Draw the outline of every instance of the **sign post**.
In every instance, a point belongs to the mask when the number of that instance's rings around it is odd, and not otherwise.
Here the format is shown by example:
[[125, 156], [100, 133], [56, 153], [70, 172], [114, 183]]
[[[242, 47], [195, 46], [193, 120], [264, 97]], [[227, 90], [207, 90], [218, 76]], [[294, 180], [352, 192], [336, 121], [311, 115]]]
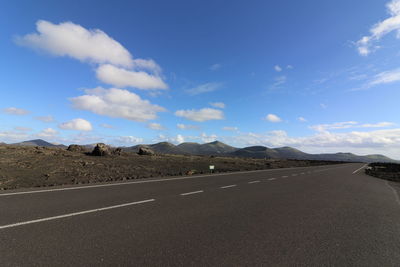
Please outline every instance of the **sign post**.
[[213, 171], [215, 167], [214, 165], [210, 165], [209, 168], [211, 173], [213, 173]]

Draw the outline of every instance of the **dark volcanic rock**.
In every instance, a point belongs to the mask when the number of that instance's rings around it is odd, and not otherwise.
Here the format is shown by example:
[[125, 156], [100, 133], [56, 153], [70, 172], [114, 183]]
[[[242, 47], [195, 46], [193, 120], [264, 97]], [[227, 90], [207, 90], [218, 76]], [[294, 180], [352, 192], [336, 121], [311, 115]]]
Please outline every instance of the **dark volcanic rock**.
[[153, 155], [155, 154], [153, 150], [149, 148], [144, 147], [140, 147], [139, 150], [138, 154], [141, 155]]
[[92, 153], [93, 156], [105, 156], [110, 155], [110, 150], [108, 146], [103, 143], [98, 143], [93, 150]]
[[120, 155], [118, 156], [122, 155], [122, 148], [115, 148], [111, 153], [114, 155]]
[[68, 151], [77, 152], [86, 152], [87, 150], [84, 146], [73, 144], [71, 145], [69, 145], [67, 149]]

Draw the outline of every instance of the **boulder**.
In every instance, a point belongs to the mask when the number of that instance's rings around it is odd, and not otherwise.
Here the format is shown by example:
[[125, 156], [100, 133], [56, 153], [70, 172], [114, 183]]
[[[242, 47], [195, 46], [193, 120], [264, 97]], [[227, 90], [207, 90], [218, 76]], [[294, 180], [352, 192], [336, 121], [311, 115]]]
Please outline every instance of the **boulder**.
[[145, 147], [140, 147], [138, 153], [140, 155], [150, 155], [150, 156], [155, 154], [153, 150], [149, 148]]
[[85, 152], [86, 150], [86, 148], [85, 147], [80, 145], [72, 144], [73, 145], [69, 145], [67, 149], [68, 151], [77, 152]]
[[105, 156], [110, 155], [110, 148], [106, 145], [103, 143], [98, 143], [93, 150], [92, 153], [93, 156]]
[[116, 148], [110, 152], [114, 155], [118, 155], [118, 156], [122, 155], [122, 148]]

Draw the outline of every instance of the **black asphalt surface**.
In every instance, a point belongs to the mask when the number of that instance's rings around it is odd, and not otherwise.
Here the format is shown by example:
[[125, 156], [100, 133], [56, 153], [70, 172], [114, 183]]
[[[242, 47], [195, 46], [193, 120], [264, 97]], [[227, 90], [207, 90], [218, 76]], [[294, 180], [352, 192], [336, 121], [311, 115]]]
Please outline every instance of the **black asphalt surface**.
[[[0, 266], [400, 266], [400, 202], [395, 189], [386, 181], [365, 175], [362, 170], [352, 173], [364, 164], [344, 164], [314, 167], [272, 170], [177, 179], [148, 180], [144, 182], [80, 188], [71, 190], [12, 194], [8, 191], [0, 194]], [[95, 210], [107, 207], [111, 209]], [[145, 200], [150, 202], [136, 203]]]

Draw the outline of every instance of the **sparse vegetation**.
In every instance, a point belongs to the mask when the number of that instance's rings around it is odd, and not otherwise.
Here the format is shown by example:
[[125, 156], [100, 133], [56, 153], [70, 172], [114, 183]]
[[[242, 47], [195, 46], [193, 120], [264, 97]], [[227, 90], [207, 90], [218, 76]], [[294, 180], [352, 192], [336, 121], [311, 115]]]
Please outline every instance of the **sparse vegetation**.
[[372, 176], [387, 180], [400, 182], [400, 164], [392, 163], [380, 163], [376, 162], [374, 163], [370, 163], [366, 169], [365, 168], [365, 173]]
[[118, 151], [118, 153], [109, 153], [105, 156], [95, 156], [79, 149], [71, 151], [64, 148], [0, 145], [0, 190], [33, 187], [40, 187], [73, 184], [83, 184], [136, 179], [141, 178], [175, 176], [185, 175], [210, 174], [209, 165], [215, 165], [214, 173], [276, 168], [308, 166], [339, 163], [340, 162], [322, 161], [271, 159], [267, 160], [259, 159], [210, 156], [176, 155], [165, 154], [141, 155], [131, 152]]

